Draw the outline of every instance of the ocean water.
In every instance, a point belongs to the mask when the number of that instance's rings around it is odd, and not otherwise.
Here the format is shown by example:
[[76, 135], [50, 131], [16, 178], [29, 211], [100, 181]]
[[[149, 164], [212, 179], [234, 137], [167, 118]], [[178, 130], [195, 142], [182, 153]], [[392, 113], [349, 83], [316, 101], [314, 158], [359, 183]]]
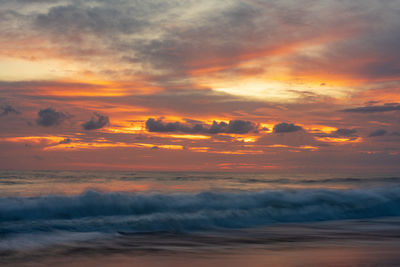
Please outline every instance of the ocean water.
[[[324, 247], [335, 248], [361, 249], [383, 252], [367, 261], [374, 266], [400, 266], [400, 257], [396, 251], [400, 244], [400, 176], [330, 175], [234, 173], [146, 172], [31, 171], [0, 171], [0, 264], [13, 266], [38, 264], [50, 266], [49, 259], [64, 259], [65, 265], [71, 258], [84, 260], [95, 255], [108, 255], [107, 259], [120, 255], [138, 258], [151, 255], [151, 259], [173, 255], [185, 255], [190, 258], [201, 255], [216, 256], [256, 252], [266, 255], [280, 251], [281, 258], [297, 249], [311, 249], [312, 254]], [[275, 266], [300, 266], [298, 261]], [[367, 259], [371, 252], [362, 254], [361, 259]], [[145, 262], [149, 265], [158, 266], [159, 262]], [[345, 262], [344, 266], [361, 266]], [[175, 260], [171, 266], [179, 266]], [[198, 266], [209, 265], [202, 262]]]

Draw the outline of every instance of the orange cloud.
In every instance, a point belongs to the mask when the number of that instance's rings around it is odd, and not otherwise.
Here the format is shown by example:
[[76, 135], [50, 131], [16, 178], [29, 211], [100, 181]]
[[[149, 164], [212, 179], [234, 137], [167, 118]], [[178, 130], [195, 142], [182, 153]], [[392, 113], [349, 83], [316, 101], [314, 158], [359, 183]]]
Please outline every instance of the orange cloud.
[[72, 142], [65, 144], [60, 144], [46, 147], [42, 150], [46, 151], [59, 150], [84, 150], [116, 148], [155, 148], [177, 150], [182, 150], [184, 146], [180, 145], [159, 144], [141, 143], [134, 143], [116, 142], [112, 143], [105, 140], [100, 139], [93, 142]]
[[40, 143], [51, 144], [58, 143], [64, 140], [65, 140], [66, 137], [54, 136], [25, 136], [23, 137], [6, 137], [0, 138], [0, 141], [7, 142], [17, 142], [17, 143], [21, 142]]
[[341, 144], [354, 143], [359, 143], [363, 141], [363, 138], [359, 137], [355, 138], [335, 137], [315, 137], [316, 140], [324, 142]]

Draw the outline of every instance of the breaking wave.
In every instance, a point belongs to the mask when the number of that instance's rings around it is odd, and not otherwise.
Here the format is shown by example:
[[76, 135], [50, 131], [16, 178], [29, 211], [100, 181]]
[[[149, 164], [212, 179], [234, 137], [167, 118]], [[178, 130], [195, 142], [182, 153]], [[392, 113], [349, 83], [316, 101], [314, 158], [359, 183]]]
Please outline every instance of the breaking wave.
[[197, 230], [207, 230], [223, 228], [239, 228], [263, 226], [275, 223], [302, 222], [348, 219], [371, 218], [400, 215], [400, 186], [387, 188], [350, 190], [307, 189], [295, 190], [273, 190], [258, 192], [205, 192], [193, 194], [133, 194], [116, 192], [110, 193], [103, 193], [90, 190], [78, 196], [45, 196], [25, 198], [21, 197], [9, 197], [0, 199], [0, 234], [5, 235], [9, 234], [60, 231], [87, 232], [153, 232], [164, 231], [181, 232]]

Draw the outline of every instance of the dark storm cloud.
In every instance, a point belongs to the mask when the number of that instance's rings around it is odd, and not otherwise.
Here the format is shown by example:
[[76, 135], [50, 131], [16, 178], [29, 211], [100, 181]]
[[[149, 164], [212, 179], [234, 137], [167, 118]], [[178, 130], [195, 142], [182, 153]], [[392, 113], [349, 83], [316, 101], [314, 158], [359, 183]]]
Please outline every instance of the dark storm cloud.
[[6, 104], [7, 105], [1, 105], [0, 108], [0, 117], [8, 115], [11, 113], [17, 114], [17, 115], [21, 113], [15, 109], [15, 108], [10, 105]]
[[287, 133], [299, 131], [303, 129], [301, 126], [296, 125], [292, 123], [280, 123], [275, 125], [273, 131], [276, 133]]
[[44, 109], [41, 109], [38, 113], [38, 117], [36, 121], [37, 124], [45, 127], [56, 126], [60, 124], [65, 120], [70, 117], [70, 115], [66, 113], [62, 112], [59, 112], [52, 108], [48, 108]]
[[94, 116], [92, 116], [90, 120], [82, 124], [82, 127], [86, 130], [94, 130], [102, 128], [107, 125], [109, 124], [109, 120], [108, 116], [102, 115], [98, 113], [95, 113]]
[[376, 137], [383, 136], [387, 134], [387, 131], [383, 129], [379, 129], [377, 130], [372, 132], [367, 136], [372, 137]]
[[149, 132], [176, 132], [191, 133], [214, 134], [224, 133], [241, 134], [245, 134], [257, 130], [257, 126], [253, 123], [249, 121], [239, 120], [232, 120], [228, 123], [222, 122], [218, 122], [214, 121], [211, 125], [209, 125], [202, 123], [194, 123], [168, 122], [164, 122], [160, 119], [149, 118], [146, 122], [146, 127]]
[[396, 111], [400, 110], [400, 104], [396, 103], [387, 103], [383, 105], [369, 106], [368, 106], [353, 108], [342, 110], [344, 112], [363, 113], [374, 113], [381, 112]]

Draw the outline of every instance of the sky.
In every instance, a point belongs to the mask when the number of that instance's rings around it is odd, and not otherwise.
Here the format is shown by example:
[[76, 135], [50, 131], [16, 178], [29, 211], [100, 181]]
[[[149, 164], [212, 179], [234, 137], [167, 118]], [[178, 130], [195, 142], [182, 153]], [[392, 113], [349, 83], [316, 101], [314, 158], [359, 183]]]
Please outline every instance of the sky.
[[279, 1], [265, 0], [145, 0], [0, 0], [0, 169], [140, 170], [318, 172], [399, 172], [400, 167], [400, 0], [283, 0]]

